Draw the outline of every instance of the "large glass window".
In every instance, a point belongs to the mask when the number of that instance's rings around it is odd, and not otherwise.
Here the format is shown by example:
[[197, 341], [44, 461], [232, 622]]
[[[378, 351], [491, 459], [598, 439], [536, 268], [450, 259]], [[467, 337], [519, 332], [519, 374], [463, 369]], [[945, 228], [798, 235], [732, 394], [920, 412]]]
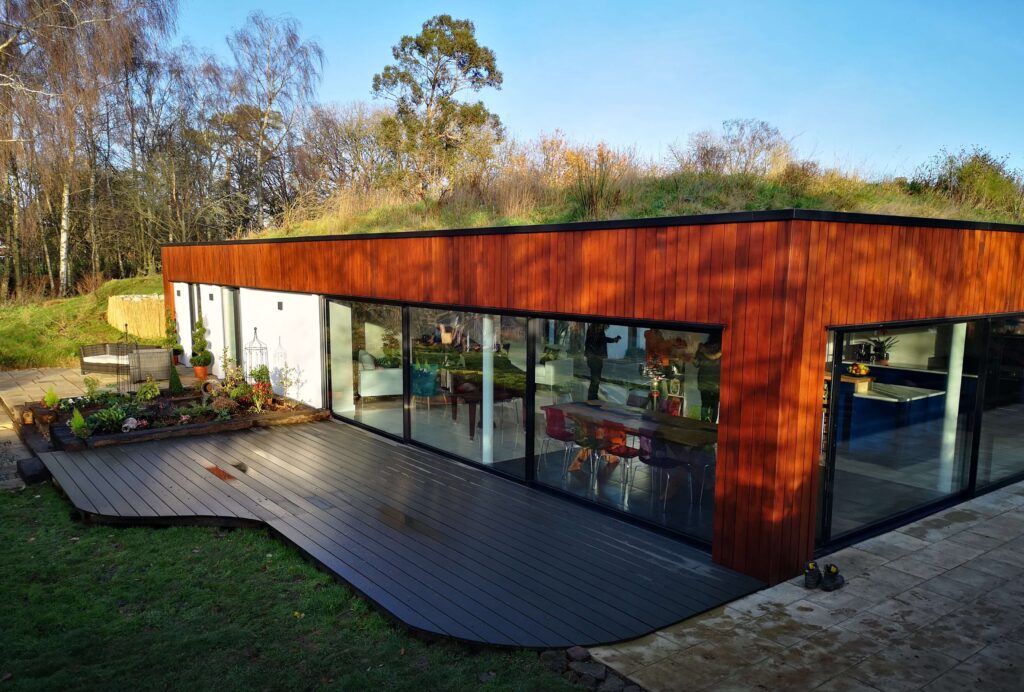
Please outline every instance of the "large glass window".
[[956, 494], [966, 488], [978, 381], [979, 324], [961, 322], [922, 327], [900, 328], [844, 333], [841, 342], [840, 382], [829, 382], [836, 392], [834, 410], [828, 412], [835, 438], [831, 531], [834, 538]]
[[710, 541], [713, 505], [722, 346], [720, 334], [604, 323], [542, 319], [537, 330], [535, 382], [536, 479], [543, 484]]
[[389, 305], [331, 300], [328, 311], [329, 329], [331, 406], [334, 413], [398, 436], [403, 434], [404, 394], [402, 360], [402, 323], [401, 308]]
[[979, 451], [977, 485], [981, 487], [1024, 473], [1024, 318], [992, 319], [988, 353], [986, 385], [984, 391], [984, 409], [981, 428]]
[[525, 476], [525, 423], [523, 405], [526, 393], [526, 318], [427, 308], [410, 308], [411, 371], [410, 375], [411, 415], [411, 437], [420, 442], [521, 478]]

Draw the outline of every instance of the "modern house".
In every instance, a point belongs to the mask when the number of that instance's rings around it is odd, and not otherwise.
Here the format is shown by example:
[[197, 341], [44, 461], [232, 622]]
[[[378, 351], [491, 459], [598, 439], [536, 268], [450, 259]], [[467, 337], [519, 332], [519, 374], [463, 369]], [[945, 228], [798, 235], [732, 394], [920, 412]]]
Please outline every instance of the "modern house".
[[716, 562], [768, 581], [788, 579], [812, 556], [1024, 476], [1024, 226], [794, 210], [523, 227], [310, 237], [168, 245], [163, 248], [164, 287], [184, 339], [201, 312], [213, 347], [249, 364], [255, 356], [266, 359], [277, 385], [307, 403], [330, 408], [339, 419], [554, 493], [708, 548]]

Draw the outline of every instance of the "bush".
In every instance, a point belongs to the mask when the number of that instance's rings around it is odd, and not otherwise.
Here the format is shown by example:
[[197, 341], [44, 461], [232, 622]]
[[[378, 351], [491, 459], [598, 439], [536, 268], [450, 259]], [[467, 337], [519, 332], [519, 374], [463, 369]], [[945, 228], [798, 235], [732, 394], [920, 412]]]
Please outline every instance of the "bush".
[[209, 350], [209, 346], [206, 336], [207, 329], [204, 324], [201, 314], [198, 318], [193, 332], [191, 364], [197, 367], [206, 367], [213, 363], [213, 354]]
[[120, 432], [122, 424], [128, 416], [126, 410], [119, 405], [115, 405], [110, 407], [96, 412], [87, 418], [87, 424], [91, 429], [109, 433]]
[[72, 417], [69, 423], [69, 426], [73, 434], [80, 439], [84, 439], [90, 436], [92, 431], [78, 408], [73, 409]]
[[43, 404], [47, 407], [53, 409], [57, 409], [60, 403], [60, 398], [52, 385], [46, 392], [43, 398]]
[[225, 413], [229, 416], [237, 412], [240, 406], [235, 400], [227, 396], [222, 396], [215, 398], [211, 405], [212, 409], [219, 414]]
[[142, 383], [139, 387], [135, 395], [135, 398], [137, 402], [143, 403], [151, 401], [160, 395], [160, 390], [158, 385], [151, 378], [147, 378], [146, 382]]
[[184, 390], [180, 377], [176, 367], [172, 366], [169, 375], [169, 386], [168, 391], [170, 395], [175, 396], [182, 394]]
[[268, 366], [264, 365], [261, 365], [254, 368], [250, 371], [250, 376], [254, 381], [256, 383], [270, 384], [270, 374]]

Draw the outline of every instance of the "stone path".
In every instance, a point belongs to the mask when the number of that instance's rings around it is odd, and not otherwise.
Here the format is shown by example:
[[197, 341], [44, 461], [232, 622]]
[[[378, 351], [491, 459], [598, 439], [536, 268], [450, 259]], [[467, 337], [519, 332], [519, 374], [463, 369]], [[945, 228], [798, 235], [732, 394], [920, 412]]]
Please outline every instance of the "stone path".
[[772, 587], [639, 640], [591, 650], [593, 657], [649, 690], [866, 690], [899, 691], [1024, 690], [1024, 482], [996, 491], [819, 560], [838, 564], [847, 578], [847, 587], [832, 593], [804, 590], [801, 578]]

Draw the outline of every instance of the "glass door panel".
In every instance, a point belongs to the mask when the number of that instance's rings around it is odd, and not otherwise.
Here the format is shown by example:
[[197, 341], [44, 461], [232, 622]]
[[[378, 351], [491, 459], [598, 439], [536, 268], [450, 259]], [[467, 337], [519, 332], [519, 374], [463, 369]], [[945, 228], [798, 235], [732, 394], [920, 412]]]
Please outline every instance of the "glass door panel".
[[722, 350], [720, 333], [562, 320], [541, 319], [537, 333], [535, 376], [535, 478], [539, 482], [559, 490], [710, 542], [714, 499], [719, 391]]
[[411, 361], [410, 382], [410, 434], [412, 439], [520, 478], [525, 477], [525, 420], [523, 407], [526, 396], [526, 343], [527, 323], [526, 318], [428, 308], [409, 308]]
[[328, 304], [331, 409], [334, 413], [396, 436], [403, 436], [404, 423], [404, 387], [401, 346], [403, 336], [401, 308], [389, 305], [331, 300]]
[[835, 449], [832, 472], [831, 540], [962, 492], [967, 487], [978, 382], [979, 344], [977, 323], [961, 322], [845, 333], [842, 338], [839, 368], [840, 376], [830, 412]]
[[987, 354], [987, 371], [978, 460], [977, 486], [981, 488], [1019, 475], [1024, 473], [1024, 317], [991, 320], [991, 333]]

